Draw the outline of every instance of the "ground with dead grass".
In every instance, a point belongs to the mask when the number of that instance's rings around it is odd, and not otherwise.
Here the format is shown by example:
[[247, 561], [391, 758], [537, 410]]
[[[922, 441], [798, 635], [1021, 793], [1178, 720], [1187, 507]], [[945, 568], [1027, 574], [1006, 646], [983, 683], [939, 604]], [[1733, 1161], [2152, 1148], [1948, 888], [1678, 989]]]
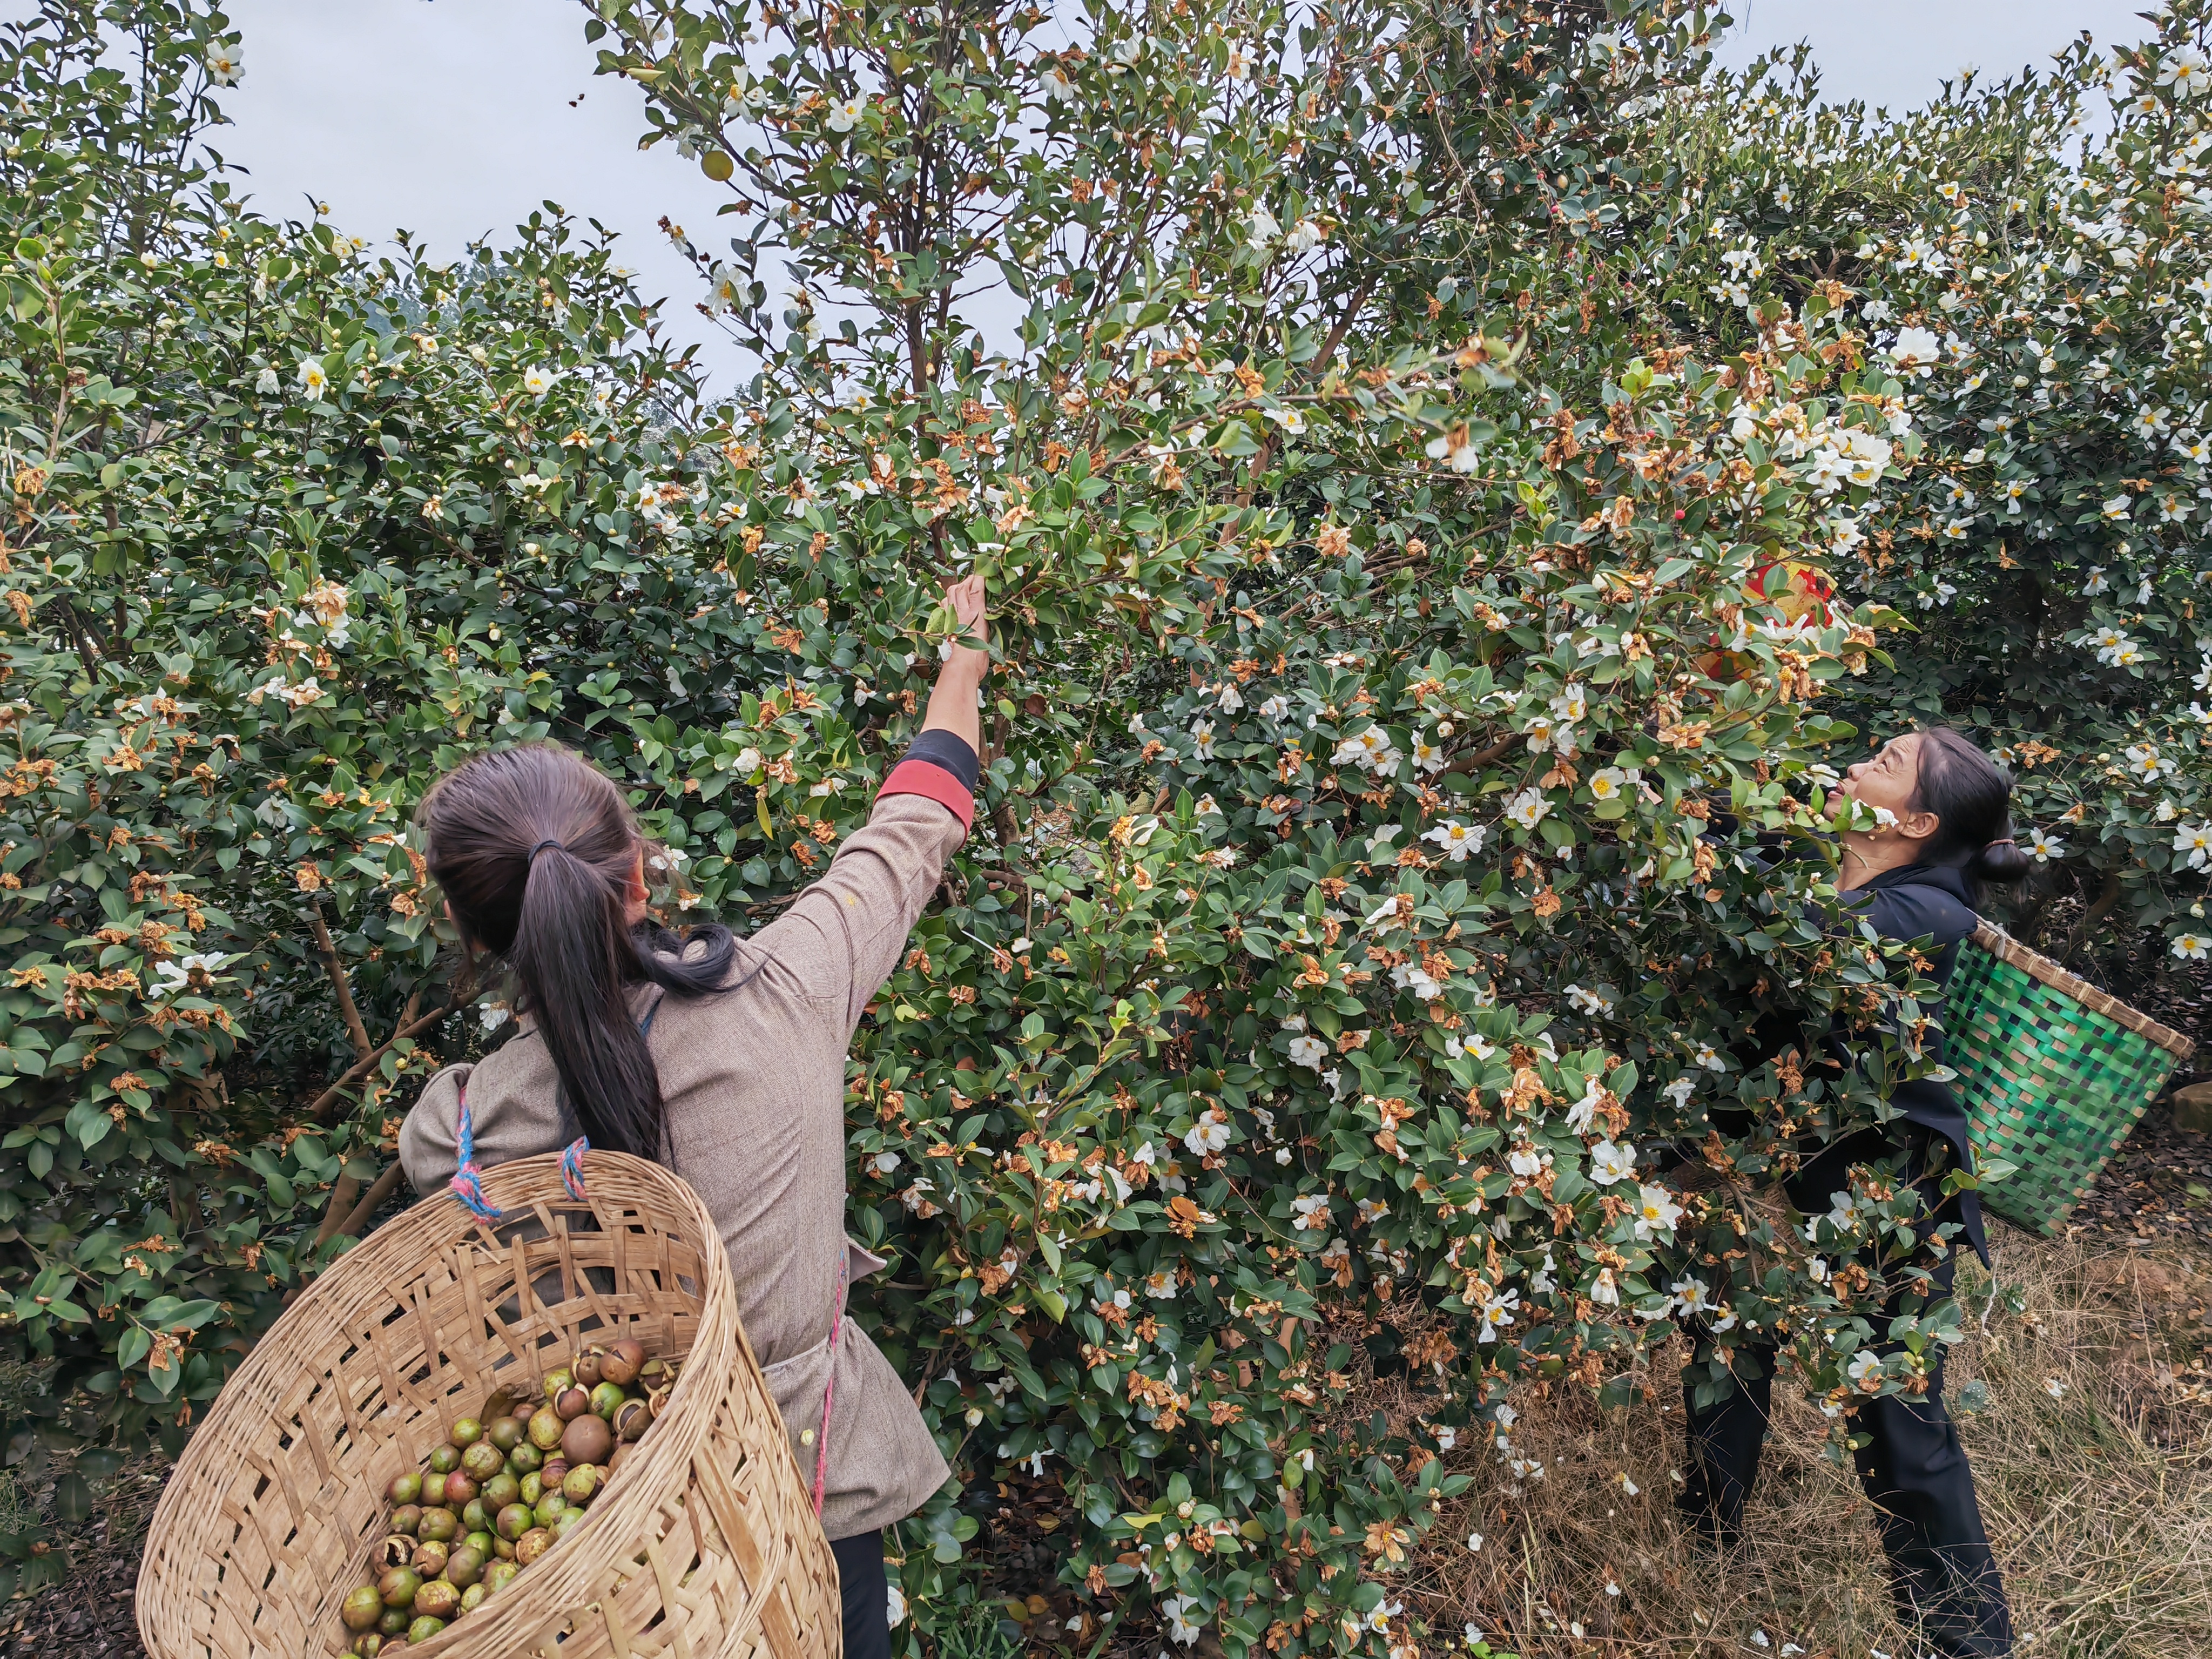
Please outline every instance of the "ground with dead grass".
[[[1948, 1398], [1987, 1397], [1960, 1417], [1992, 1540], [2005, 1570], [2022, 1655], [2110, 1659], [2204, 1659], [2212, 1643], [2212, 1255], [2191, 1239], [2162, 1239], [2154, 1252], [2100, 1232], [2048, 1243], [2002, 1229], [1992, 1241], [1998, 1279], [2027, 1297], [2026, 1323], [1997, 1310], [1986, 1332], [1973, 1328], [1948, 1361]], [[1776, 1418], [1743, 1547], [1724, 1558], [1696, 1548], [1676, 1523], [1671, 1499], [1682, 1464], [1680, 1393], [1602, 1414], [1581, 1389], [1524, 1391], [1511, 1435], [1514, 1456], [1542, 1462], [1542, 1478], [1517, 1481], [1489, 1444], [1462, 1444], [1446, 1460], [1476, 1484], [1441, 1520], [1405, 1583], [1405, 1600], [1442, 1639], [1474, 1625], [1493, 1645], [1528, 1656], [1753, 1655], [1907, 1659], [1923, 1650], [1893, 1620], [1877, 1537], [1855, 1474], [1821, 1459], [1826, 1425], [1818, 1409], [1777, 1387]], [[1365, 1409], [1418, 1410], [1403, 1379], [1377, 1381]], [[1960, 1296], [1978, 1312], [1990, 1285], [1976, 1268], [1960, 1273]]]

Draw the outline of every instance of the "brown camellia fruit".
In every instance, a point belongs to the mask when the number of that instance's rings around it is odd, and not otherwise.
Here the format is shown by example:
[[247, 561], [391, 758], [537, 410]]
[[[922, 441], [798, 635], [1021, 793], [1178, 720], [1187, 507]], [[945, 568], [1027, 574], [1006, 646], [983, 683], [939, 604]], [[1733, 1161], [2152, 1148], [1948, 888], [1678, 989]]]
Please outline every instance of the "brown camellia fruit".
[[487, 1431], [487, 1438], [504, 1455], [512, 1453], [526, 1437], [526, 1419], [512, 1416], [504, 1416], [493, 1420]]
[[603, 1350], [594, 1347], [581, 1352], [570, 1363], [569, 1370], [574, 1384], [590, 1389], [602, 1380], [600, 1360]]
[[379, 1571], [410, 1565], [416, 1548], [416, 1541], [412, 1537], [398, 1533], [386, 1537], [378, 1547], [374, 1559]]
[[554, 1403], [554, 1410], [563, 1422], [571, 1421], [590, 1412], [591, 1406], [590, 1393], [584, 1388], [573, 1386], [557, 1397]]
[[556, 1490], [572, 1465], [570, 1460], [564, 1455], [556, 1454], [547, 1461], [539, 1472], [542, 1490]]
[[413, 1535], [416, 1533], [422, 1511], [419, 1505], [410, 1503], [394, 1510], [390, 1516], [388, 1523], [392, 1533]]
[[465, 1504], [478, 1496], [480, 1486], [476, 1480], [464, 1473], [457, 1472], [447, 1477], [445, 1491], [446, 1506], [457, 1508]]
[[356, 1637], [348, 1650], [358, 1659], [377, 1659], [386, 1644], [386, 1638], [375, 1632], [367, 1632]]
[[447, 1562], [444, 1577], [448, 1583], [464, 1589], [477, 1582], [482, 1575], [485, 1556], [472, 1547], [465, 1547], [455, 1552]]
[[446, 1504], [446, 1488], [447, 1474], [443, 1472], [434, 1472], [422, 1477], [421, 1489], [421, 1504], [426, 1509], [441, 1507]]
[[623, 1338], [611, 1345], [600, 1359], [600, 1373], [602, 1379], [626, 1388], [636, 1381], [643, 1368], [645, 1358], [642, 1346], [634, 1339]]
[[625, 1399], [614, 1413], [611, 1420], [611, 1425], [617, 1439], [623, 1442], [634, 1442], [641, 1438], [653, 1419], [650, 1407], [641, 1399]]
[[349, 1592], [342, 1603], [340, 1617], [348, 1628], [357, 1632], [372, 1630], [386, 1610], [383, 1601], [376, 1585], [363, 1585]]
[[502, 1509], [516, 1501], [520, 1492], [520, 1482], [516, 1475], [502, 1473], [486, 1481], [479, 1498], [488, 1515], [495, 1516]]
[[422, 1582], [422, 1576], [410, 1567], [401, 1566], [389, 1569], [379, 1579], [377, 1588], [380, 1598], [387, 1607], [407, 1607], [411, 1606]]
[[426, 1579], [434, 1578], [444, 1571], [451, 1552], [447, 1543], [428, 1540], [418, 1546], [409, 1564]]
[[625, 1441], [617, 1445], [609, 1461], [608, 1473], [610, 1479], [638, 1449], [632, 1442]]
[[496, 1444], [487, 1439], [481, 1439], [464, 1450], [461, 1470], [479, 1482], [483, 1482], [498, 1474], [504, 1468], [506, 1455]]
[[594, 1414], [586, 1414], [576, 1418], [568, 1425], [562, 1438], [562, 1449], [572, 1465], [601, 1463], [611, 1455], [613, 1443], [612, 1433], [605, 1419]]
[[425, 1582], [417, 1590], [414, 1599], [413, 1609], [418, 1618], [426, 1616], [441, 1620], [450, 1619], [458, 1606], [460, 1586], [441, 1579]]
[[535, 1524], [532, 1509], [518, 1501], [503, 1507], [496, 1517], [496, 1530], [500, 1537], [510, 1542], [519, 1540]]
[[[555, 1407], [549, 1406], [537, 1411], [531, 1419], [528, 1431], [531, 1443], [541, 1452], [549, 1452], [560, 1444], [567, 1419], [558, 1413]], [[570, 1389], [580, 1398], [582, 1391]]]
[[552, 1534], [546, 1528], [534, 1526], [516, 1540], [515, 1560], [519, 1567], [526, 1567], [539, 1559], [552, 1542]]

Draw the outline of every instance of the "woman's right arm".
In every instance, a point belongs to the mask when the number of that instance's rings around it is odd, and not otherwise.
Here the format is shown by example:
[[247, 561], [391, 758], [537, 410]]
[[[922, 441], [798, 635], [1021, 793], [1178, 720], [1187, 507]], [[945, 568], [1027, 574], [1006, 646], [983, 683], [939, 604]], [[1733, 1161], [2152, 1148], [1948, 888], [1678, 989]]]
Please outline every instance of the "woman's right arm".
[[749, 941], [794, 977], [809, 994], [838, 1006], [848, 1033], [856, 1025], [869, 1000], [896, 966], [913, 927], [971, 823], [980, 770], [977, 696], [988, 665], [983, 586], [977, 576], [949, 588], [945, 599], [975, 643], [956, 648], [938, 677], [921, 732], [885, 779], [867, 825], [847, 840], [822, 878], [799, 895], [782, 916]]

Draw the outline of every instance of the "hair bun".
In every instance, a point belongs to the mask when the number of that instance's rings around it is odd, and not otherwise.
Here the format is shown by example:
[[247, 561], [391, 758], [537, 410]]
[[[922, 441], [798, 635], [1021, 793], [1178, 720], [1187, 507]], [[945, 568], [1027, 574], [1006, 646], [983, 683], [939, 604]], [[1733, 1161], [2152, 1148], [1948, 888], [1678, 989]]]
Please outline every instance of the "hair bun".
[[2033, 860], [2019, 848], [2010, 836], [1985, 844], [1973, 860], [1973, 872], [1983, 881], [1998, 884], [2014, 884], [2025, 880], [2033, 869]]

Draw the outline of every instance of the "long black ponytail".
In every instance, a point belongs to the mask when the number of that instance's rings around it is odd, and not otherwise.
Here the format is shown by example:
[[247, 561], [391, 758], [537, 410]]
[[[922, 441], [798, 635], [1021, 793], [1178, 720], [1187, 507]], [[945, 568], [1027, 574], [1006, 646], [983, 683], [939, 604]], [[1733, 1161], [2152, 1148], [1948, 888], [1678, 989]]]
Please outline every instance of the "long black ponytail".
[[696, 997], [722, 988], [735, 948], [728, 930], [714, 923], [692, 930], [681, 951], [674, 937], [650, 922], [630, 924], [642, 842], [626, 801], [614, 783], [579, 756], [554, 745], [529, 745], [477, 755], [441, 780], [427, 794], [416, 815], [429, 866], [466, 939], [505, 959], [520, 985], [519, 1008], [530, 1014], [556, 1065], [564, 1104], [593, 1146], [664, 1161], [668, 1149], [658, 1068], [628, 1006], [629, 988], [650, 981], [677, 996]]

